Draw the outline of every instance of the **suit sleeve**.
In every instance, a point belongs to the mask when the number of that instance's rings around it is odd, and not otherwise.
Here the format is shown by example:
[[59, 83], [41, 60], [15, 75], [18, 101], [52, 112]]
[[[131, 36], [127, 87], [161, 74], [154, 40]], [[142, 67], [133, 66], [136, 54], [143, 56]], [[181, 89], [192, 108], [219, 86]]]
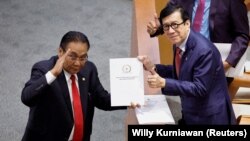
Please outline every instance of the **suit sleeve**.
[[[214, 66], [214, 62], [212, 52], [211, 50], [205, 53], [197, 54], [197, 59], [193, 68], [193, 74], [190, 74], [192, 79], [192, 81], [187, 81], [179, 80], [168, 78], [166, 78], [166, 84], [165, 88], [161, 89], [164, 94], [175, 95], [185, 95], [197, 97], [202, 97], [206, 95], [207, 95], [213, 81], [213, 79], [216, 69]], [[222, 69], [222, 65], [221, 64], [221, 68], [218, 69]]]
[[157, 72], [161, 77], [166, 78], [166, 77], [169, 78], [174, 78], [173, 73], [173, 66], [171, 65], [167, 65], [157, 64], [156, 67]]
[[226, 60], [226, 61], [234, 67], [236, 66], [239, 61], [241, 57], [245, 52], [248, 46], [249, 38], [249, 25], [248, 21], [247, 12], [246, 6], [242, 0], [231, 0], [230, 11], [233, 27], [230, 29], [234, 31], [232, 31], [235, 35], [235, 39], [233, 40], [231, 50], [229, 55]]
[[39, 62], [32, 67], [31, 76], [30, 80], [26, 83], [22, 91], [21, 98], [22, 102], [26, 105], [30, 107], [35, 105], [39, 100], [39, 95], [41, 95], [47, 86], [48, 86], [45, 75], [46, 73], [46, 71], [41, 68]]

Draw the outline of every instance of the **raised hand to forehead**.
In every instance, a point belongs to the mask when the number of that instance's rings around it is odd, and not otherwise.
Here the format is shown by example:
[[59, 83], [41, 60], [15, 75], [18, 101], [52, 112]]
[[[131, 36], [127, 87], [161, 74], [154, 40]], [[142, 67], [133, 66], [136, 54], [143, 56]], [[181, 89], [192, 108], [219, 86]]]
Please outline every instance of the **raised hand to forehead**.
[[65, 61], [66, 56], [68, 56], [68, 54], [72, 51], [69, 49], [66, 51], [67, 52], [62, 55], [57, 57], [59, 57], [55, 65], [52, 69], [51, 72], [54, 76], [58, 76], [62, 71], [63, 67], [63, 65]]

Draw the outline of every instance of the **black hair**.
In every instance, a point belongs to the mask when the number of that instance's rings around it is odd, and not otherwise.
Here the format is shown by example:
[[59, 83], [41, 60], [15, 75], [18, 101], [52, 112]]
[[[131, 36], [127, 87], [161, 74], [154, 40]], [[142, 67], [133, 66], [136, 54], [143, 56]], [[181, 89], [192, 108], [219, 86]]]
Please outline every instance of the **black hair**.
[[181, 17], [183, 21], [184, 22], [190, 19], [188, 12], [180, 5], [174, 2], [171, 2], [167, 3], [167, 5], [161, 10], [160, 15], [160, 21], [161, 25], [162, 23], [163, 18], [164, 18], [170, 15], [174, 12], [176, 11], [180, 11], [181, 15]]
[[89, 51], [90, 46], [89, 41], [86, 35], [80, 32], [76, 31], [70, 31], [66, 33], [62, 38], [60, 44], [60, 48], [62, 48], [65, 52], [67, 45], [71, 42], [78, 42], [87, 43], [87, 47]]

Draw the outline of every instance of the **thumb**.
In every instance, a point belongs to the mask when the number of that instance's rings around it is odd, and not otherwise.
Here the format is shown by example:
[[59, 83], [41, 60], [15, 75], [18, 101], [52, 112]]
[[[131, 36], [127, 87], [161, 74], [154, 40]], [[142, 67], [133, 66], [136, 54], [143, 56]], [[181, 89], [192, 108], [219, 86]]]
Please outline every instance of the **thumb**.
[[154, 19], [157, 27], [161, 26], [160, 25], [160, 23], [157, 13], [154, 13]]
[[153, 67], [150, 71], [151, 74], [154, 75], [156, 74], [155, 67]]
[[158, 20], [158, 16], [157, 13], [154, 13], [154, 19], [157, 20]]
[[145, 58], [145, 56], [141, 55], [142, 56], [137, 56], [137, 59], [142, 62], [143, 62], [143, 61]]

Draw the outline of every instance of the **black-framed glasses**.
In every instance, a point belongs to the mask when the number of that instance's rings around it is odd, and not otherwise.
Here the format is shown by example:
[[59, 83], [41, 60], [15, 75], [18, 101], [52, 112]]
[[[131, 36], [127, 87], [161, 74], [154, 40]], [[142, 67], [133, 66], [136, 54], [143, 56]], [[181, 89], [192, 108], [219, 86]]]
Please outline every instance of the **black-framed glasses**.
[[73, 54], [69, 54], [68, 56], [71, 60], [72, 61], [76, 61], [78, 58], [80, 62], [84, 62], [88, 60], [88, 55], [87, 54], [83, 56], [79, 57], [78, 56]]
[[179, 25], [186, 23], [185, 22], [184, 20], [183, 22], [178, 24], [179, 23], [171, 23], [170, 25], [166, 24], [165, 24], [162, 26], [164, 31], [168, 31], [171, 26], [172, 29], [176, 29], [180, 26]]

